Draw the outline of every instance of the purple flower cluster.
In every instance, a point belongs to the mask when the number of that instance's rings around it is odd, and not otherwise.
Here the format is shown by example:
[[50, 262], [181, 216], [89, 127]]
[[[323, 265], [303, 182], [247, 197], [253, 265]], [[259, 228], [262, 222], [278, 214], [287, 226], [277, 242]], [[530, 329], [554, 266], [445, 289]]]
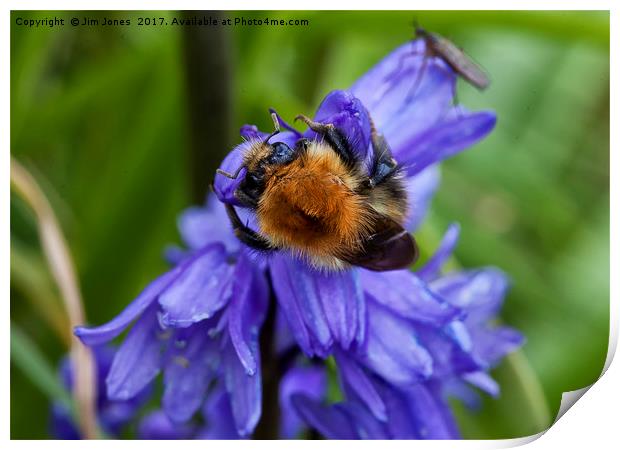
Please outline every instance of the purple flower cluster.
[[[487, 373], [501, 358], [522, 344], [522, 336], [511, 328], [490, 326], [504, 299], [509, 280], [500, 270], [489, 268], [443, 274], [441, 269], [458, 241], [458, 226], [450, 226], [435, 254], [416, 272], [405, 270], [378, 273], [358, 268], [335, 272], [320, 271], [284, 251], [263, 259], [238, 242], [229, 226], [223, 203], [237, 204], [233, 193], [245, 174], [243, 169], [236, 180], [217, 175], [214, 190], [204, 207], [187, 209], [180, 217], [179, 228], [187, 249], [172, 248], [167, 254], [174, 267], [153, 281], [125, 310], [107, 324], [94, 328], [78, 328], [75, 332], [86, 345], [98, 345], [116, 338], [135, 321], [113, 360], [106, 382], [108, 398], [123, 401], [131, 400], [163, 373], [162, 410], [147, 417], [141, 426], [141, 436], [229, 438], [250, 437], [259, 422], [263, 405], [259, 336], [269, 308], [275, 308], [275, 346], [282, 370], [280, 386], [280, 436], [294, 439], [308, 426], [329, 438], [379, 438], [424, 439], [457, 438], [459, 434], [445, 397], [449, 393], [471, 398], [470, 385], [496, 396], [500, 389]], [[391, 147], [395, 159], [404, 167], [411, 212], [405, 225], [412, 232], [420, 224], [439, 181], [438, 162], [469, 147], [487, 135], [496, 123], [492, 112], [470, 112], [453, 104], [456, 76], [440, 58], [424, 57], [423, 40], [399, 47], [357, 81], [350, 89], [328, 93], [313, 120], [336, 125], [347, 137], [360, 159], [371, 163], [370, 116]], [[271, 139], [293, 145], [300, 138], [316, 139], [311, 129], [301, 133], [278, 117], [284, 131]], [[233, 173], [239, 166], [248, 143], [242, 143], [227, 156], [220, 168]], [[327, 397], [327, 378], [336, 371], [343, 399], [332, 404]], [[247, 125], [240, 132], [245, 139], [269, 135]], [[200, 410], [205, 425], [199, 429], [186, 424]], [[254, 216], [246, 211], [243, 219], [256, 228]]]
[[437, 274], [442, 262], [449, 256], [458, 236], [458, 227], [453, 226], [448, 230], [440, 248], [429, 262], [417, 272], [399, 271], [381, 274], [364, 271], [361, 276], [368, 315], [366, 343], [355, 352], [336, 351], [335, 356], [346, 401], [328, 406], [299, 395], [293, 396], [293, 401], [304, 420], [329, 438], [342, 439], [451, 439], [460, 437], [445, 399], [446, 394], [456, 394], [466, 400], [475, 395], [467, 386], [474, 386], [494, 396], [499, 395], [499, 387], [487, 373], [503, 356], [522, 344], [522, 335], [507, 327], [491, 327], [489, 323], [501, 306], [508, 284], [504, 273], [492, 268], [452, 273], [444, 276]]
[[[93, 349], [93, 354], [96, 367], [97, 384], [96, 389], [96, 408], [99, 424], [103, 432], [112, 437], [118, 437], [124, 426], [128, 424], [151, 395], [151, 390], [147, 387], [128, 400], [112, 400], [106, 395], [105, 380], [109, 372], [115, 354], [113, 348], [106, 346], [100, 346]], [[55, 402], [51, 405], [50, 424], [50, 433], [58, 439], [71, 440], [81, 439], [81, 435], [74, 421], [70, 411], [63, 403]], [[64, 387], [69, 391], [73, 388], [74, 383], [73, 379], [74, 375], [69, 357], [65, 357], [61, 362], [58, 375]]]

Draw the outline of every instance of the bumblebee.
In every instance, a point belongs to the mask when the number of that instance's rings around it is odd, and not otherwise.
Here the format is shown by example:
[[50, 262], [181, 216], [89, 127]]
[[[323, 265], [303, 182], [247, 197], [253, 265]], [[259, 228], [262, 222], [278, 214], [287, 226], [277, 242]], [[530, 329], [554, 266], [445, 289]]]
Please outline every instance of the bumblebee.
[[242, 164], [233, 174], [218, 169], [218, 174], [235, 180], [243, 167], [247, 172], [234, 193], [239, 203], [255, 212], [260, 233], [243, 223], [232, 205], [226, 205], [228, 215], [236, 235], [243, 243], [254, 249], [265, 252], [286, 249], [306, 259], [315, 267], [339, 271], [352, 265], [378, 271], [406, 268], [417, 260], [419, 253], [414, 239], [403, 227], [407, 209], [407, 199], [401, 168], [397, 165], [385, 140], [372, 125], [371, 138], [373, 161], [370, 170], [366, 170], [343, 132], [332, 124], [315, 122], [302, 114], [297, 117], [319, 136], [318, 140], [299, 139], [293, 149], [283, 142], [267, 143], [280, 131], [277, 118], [272, 114], [276, 131], [265, 139], [253, 141], [244, 156]]

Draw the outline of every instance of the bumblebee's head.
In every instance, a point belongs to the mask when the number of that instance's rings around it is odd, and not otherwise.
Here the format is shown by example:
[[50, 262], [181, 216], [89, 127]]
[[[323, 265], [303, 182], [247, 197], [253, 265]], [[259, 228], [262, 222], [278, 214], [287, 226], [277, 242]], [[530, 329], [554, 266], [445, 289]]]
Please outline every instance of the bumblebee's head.
[[[276, 142], [272, 144], [264, 141], [256, 143], [250, 147], [244, 158], [243, 167], [246, 167], [246, 173], [244, 178], [241, 182], [237, 191], [237, 197], [243, 203], [247, 196], [254, 201], [252, 203], [257, 202], [264, 190], [267, 179], [273, 172], [277, 168], [290, 162], [294, 159], [294, 151], [286, 144], [282, 142]], [[255, 206], [253, 203], [247, 206]]]
[[234, 195], [241, 204], [248, 207], [256, 207], [265, 187], [266, 180], [275, 169], [283, 165], [290, 163], [295, 157], [295, 151], [284, 142], [279, 142], [269, 143], [269, 140], [280, 132], [278, 120], [276, 115], [272, 114], [275, 131], [271, 134], [262, 140], [256, 139], [245, 143], [246, 148], [241, 165], [232, 174], [219, 169], [216, 172], [231, 179], [237, 179], [240, 175], [242, 170], [245, 169], [243, 179], [239, 181], [238, 187], [234, 190]]
[[290, 162], [293, 154], [293, 150], [287, 144], [282, 142], [268, 143], [264, 141], [258, 141], [251, 145], [244, 156], [242, 167], [247, 168], [247, 174], [254, 173], [259, 174], [267, 169], [276, 167]]

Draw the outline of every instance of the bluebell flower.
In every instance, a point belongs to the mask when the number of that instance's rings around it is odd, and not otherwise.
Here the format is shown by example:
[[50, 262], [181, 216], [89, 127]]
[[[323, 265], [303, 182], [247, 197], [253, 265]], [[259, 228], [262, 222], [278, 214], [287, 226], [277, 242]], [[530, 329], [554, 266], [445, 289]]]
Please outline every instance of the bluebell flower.
[[137, 435], [138, 439], [158, 440], [193, 439], [196, 432], [195, 427], [190, 424], [185, 423], [181, 424], [175, 423], [169, 419], [165, 412], [161, 410], [155, 410], [147, 414], [140, 422], [138, 426]]
[[327, 374], [324, 367], [314, 364], [295, 364], [287, 370], [282, 378], [279, 389], [280, 421], [280, 432], [279, 434], [282, 439], [294, 439], [299, 437], [303, 431], [307, 430], [307, 425], [299, 415], [292, 402], [293, 396], [302, 394], [306, 397], [314, 400], [321, 401], [326, 397], [327, 391]]
[[435, 255], [417, 272], [401, 271], [379, 274], [364, 270], [362, 275], [369, 312], [368, 334], [365, 346], [353, 352], [335, 352], [346, 401], [328, 406], [324, 400], [312, 399], [300, 392], [293, 395], [293, 402], [304, 420], [327, 437], [337, 439], [456, 439], [459, 434], [446, 400], [447, 395], [455, 395], [470, 404], [475, 401], [475, 395], [468, 386], [473, 386], [493, 396], [499, 395], [499, 387], [487, 372], [505, 356], [523, 344], [523, 336], [512, 328], [492, 324], [500, 309], [508, 286], [508, 278], [495, 268], [453, 272], [442, 276], [439, 271], [443, 263], [450, 255], [458, 238], [458, 227], [453, 225], [448, 231]]
[[[119, 349], [106, 380], [108, 396], [112, 399], [129, 399], [154, 380], [159, 373], [163, 371], [164, 385], [162, 408], [171, 420], [177, 423], [188, 421], [202, 405], [211, 381], [223, 378], [228, 392], [237, 429], [244, 436], [252, 432], [261, 414], [261, 381], [258, 335], [267, 308], [268, 290], [265, 276], [260, 264], [255, 264], [248, 251], [237, 242], [231, 232], [223, 233], [222, 206], [214, 199], [204, 211], [189, 210], [180, 218], [180, 228], [188, 249], [184, 254], [176, 253], [177, 263], [175, 267], [155, 280], [122, 312], [107, 324], [94, 328], [78, 328], [74, 331], [86, 345], [97, 345], [112, 340], [136, 320]], [[203, 213], [209, 216], [208, 221], [197, 221]]]
[[[93, 354], [96, 367], [97, 384], [96, 389], [96, 412], [99, 425], [107, 435], [117, 437], [125, 426], [134, 419], [138, 411], [151, 395], [150, 389], [146, 388], [130, 399], [116, 401], [108, 398], [106, 394], [105, 380], [109, 372], [114, 356], [114, 350], [106, 345], [93, 348]], [[53, 402], [51, 406], [50, 423], [50, 432], [56, 439], [75, 440], [82, 438], [79, 430], [66, 406], [59, 402]], [[61, 362], [59, 370], [59, 376], [64, 387], [70, 392], [73, 387], [73, 372], [70, 359], [67, 355]]]
[[405, 390], [396, 389], [378, 378], [369, 378], [371, 386], [385, 406], [385, 418], [381, 420], [361, 401], [353, 395], [349, 395], [347, 400], [333, 405], [327, 405], [312, 399], [302, 394], [293, 394], [292, 400], [302, 418], [313, 428], [326, 438], [335, 439], [456, 439], [460, 437], [456, 423], [447, 404], [440, 391], [439, 383], [435, 382], [418, 383]]
[[[441, 276], [440, 269], [455, 244], [457, 232], [452, 227], [435, 255], [416, 274], [406, 270], [378, 273], [356, 268], [334, 272], [320, 271], [284, 251], [263, 259], [241, 244], [232, 233], [222, 203], [239, 205], [234, 193], [246, 173], [243, 168], [235, 180], [217, 175], [212, 194], [204, 207], [187, 209], [180, 217], [179, 228], [186, 248], [168, 248], [167, 257], [174, 267], [153, 281], [123, 312], [106, 324], [95, 328], [78, 327], [75, 332], [86, 345], [96, 345], [113, 340], [134, 322], [113, 361], [106, 383], [109, 399], [124, 400], [132, 398], [163, 371], [162, 411], [147, 418], [141, 428], [142, 436], [173, 436], [173, 429], [186, 423], [200, 410], [206, 426], [190, 430], [194, 437], [226, 439], [251, 436], [260, 418], [262, 402], [261, 361], [258, 338], [271, 301], [276, 315], [276, 353], [312, 359], [312, 364], [290, 365], [280, 384], [281, 437], [292, 438], [309, 426], [329, 437], [358, 438], [374, 437], [451, 438], [459, 436], [444, 398], [446, 387], [467, 383], [495, 393], [496, 387], [486, 373], [504, 354], [519, 345], [521, 337], [513, 330], [488, 328], [486, 321], [497, 313], [506, 288], [506, 277], [494, 268]], [[404, 166], [410, 211], [405, 224], [413, 232], [423, 219], [439, 180], [437, 163], [469, 147], [487, 135], [496, 123], [492, 112], [471, 112], [453, 104], [456, 76], [440, 58], [424, 58], [422, 40], [399, 47], [357, 81], [350, 89], [333, 91], [324, 98], [313, 119], [336, 125], [346, 136], [361, 161], [371, 164], [370, 118], [387, 141], [397, 162]], [[326, 404], [326, 373], [316, 361], [334, 356], [345, 401], [337, 405]], [[230, 152], [220, 169], [235, 173], [251, 140], [269, 135], [248, 124], [240, 130], [245, 141]], [[293, 145], [299, 138], [316, 139], [312, 130], [298, 131], [277, 115], [283, 132], [271, 139]], [[240, 208], [244, 223], [257, 227], [254, 215]]]
[[201, 409], [202, 420], [203, 424], [199, 425], [195, 423], [180, 423], [172, 421], [163, 410], [154, 410], [142, 419], [138, 427], [138, 438], [143, 439], [165, 440], [178, 439], [213, 439], [228, 440], [242, 438], [238, 432], [231, 408], [231, 403], [225, 388], [219, 383], [210, 393]]
[[[225, 388], [221, 384], [217, 384], [208, 395], [201, 411], [201, 424], [191, 423], [174, 423], [163, 410], [154, 410], [142, 418], [138, 426], [137, 436], [141, 439], [161, 440], [184, 439], [203, 439], [234, 440], [244, 438], [238, 432], [231, 408], [231, 403]], [[303, 366], [295, 365], [286, 372], [279, 389], [280, 423], [280, 436], [284, 439], [293, 439], [299, 436], [307, 427], [298, 414], [292, 403], [292, 395], [303, 393], [310, 399], [321, 399], [325, 396], [327, 380], [325, 370], [315, 365], [309, 365]]]
[[[411, 206], [406, 224], [410, 231], [415, 230], [425, 215], [428, 204], [438, 184], [439, 177], [436, 163], [465, 149], [488, 134], [495, 125], [495, 115], [489, 111], [472, 113], [453, 105], [456, 80], [456, 76], [440, 58], [429, 58], [424, 66], [423, 41], [416, 41], [413, 46], [409, 43], [398, 48], [363, 76], [348, 90], [333, 91], [324, 99], [314, 117], [315, 121], [333, 124], [344, 132], [360, 159], [370, 164], [372, 156], [370, 140], [370, 115], [381, 135], [385, 137], [397, 162], [406, 168], [408, 199]], [[346, 350], [354, 344], [360, 345], [365, 338], [366, 306], [360, 286], [360, 269], [329, 273], [315, 269], [302, 260], [283, 252], [269, 258], [269, 267], [278, 302], [298, 343], [306, 355], [324, 357], [330, 354], [334, 344]], [[242, 128], [242, 136], [248, 140], [231, 151], [220, 166], [223, 171], [234, 173], [239, 168], [243, 157], [253, 138], [265, 138], [269, 134], [249, 125]], [[214, 185], [215, 193], [222, 202], [239, 205], [234, 193], [245, 175], [245, 167], [236, 179], [216, 175]], [[312, 139], [317, 136], [310, 128], [302, 134], [279, 117], [280, 125], [285, 131], [272, 138], [270, 142], [279, 141], [291, 146], [302, 137]], [[424, 69], [414, 96], [410, 95], [418, 73]]]

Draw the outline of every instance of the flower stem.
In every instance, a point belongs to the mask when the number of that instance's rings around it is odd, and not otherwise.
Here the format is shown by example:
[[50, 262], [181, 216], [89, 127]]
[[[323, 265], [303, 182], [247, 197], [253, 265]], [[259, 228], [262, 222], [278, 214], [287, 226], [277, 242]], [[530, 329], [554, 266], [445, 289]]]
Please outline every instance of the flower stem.
[[526, 357], [521, 349], [507, 355], [505, 364], [515, 375], [525, 396], [531, 418], [537, 429], [541, 431], [549, 428], [553, 422], [553, 418], [547, 404], [544, 391], [536, 375]]
[[[54, 213], [47, 199], [33, 177], [24, 167], [11, 157], [11, 182], [18, 194], [28, 203], [35, 213], [37, 221], [41, 243], [51, 271], [60, 291], [70, 323], [71, 328], [86, 323], [85, 316], [83, 309], [81, 296], [73, 263], [67, 244]], [[89, 348], [81, 344], [76, 337], [72, 336], [70, 353], [74, 371], [76, 375], [73, 390], [73, 395], [76, 405], [80, 428], [83, 436], [88, 439], [93, 439], [98, 437], [95, 404], [96, 396], [95, 392], [96, 384], [93, 356]]]
[[270, 275], [268, 272], [268, 279], [270, 292], [267, 311], [265, 321], [262, 327], [260, 339], [261, 369], [263, 378], [262, 412], [261, 417], [254, 434], [254, 439], [272, 440], [279, 438], [279, 421], [280, 417], [279, 402], [279, 386], [281, 379], [281, 373], [275, 347], [276, 305], [276, 300], [271, 281]]
[[[232, 110], [231, 91], [232, 69], [229, 33], [227, 27], [215, 26], [207, 27], [184, 27], [184, 50], [186, 73], [186, 85], [190, 127], [189, 156], [187, 161], [192, 199], [194, 203], [202, 203], [219, 164], [231, 147]], [[221, 11], [186, 11], [182, 13], [187, 19], [198, 15], [211, 16], [219, 21], [223, 19], [225, 13]]]

